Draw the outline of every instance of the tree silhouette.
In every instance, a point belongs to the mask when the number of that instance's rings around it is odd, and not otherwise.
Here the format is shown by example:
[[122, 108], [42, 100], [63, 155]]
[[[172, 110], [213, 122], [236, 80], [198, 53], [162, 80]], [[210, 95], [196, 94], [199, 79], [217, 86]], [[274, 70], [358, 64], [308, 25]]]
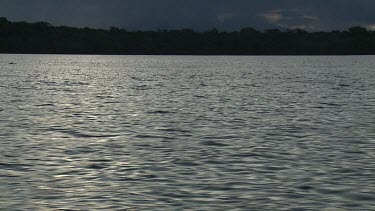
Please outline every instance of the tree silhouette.
[[185, 55], [189, 54], [196, 55], [326, 55], [375, 54], [375, 32], [369, 31], [364, 27], [358, 26], [350, 28], [346, 31], [318, 32], [308, 32], [301, 29], [287, 30], [273, 29], [262, 31], [249, 27], [244, 28], [239, 31], [227, 32], [221, 32], [215, 28], [205, 32], [198, 32], [190, 29], [174, 30], [142, 31], [129, 31], [115, 27], [111, 27], [107, 30], [101, 29], [78, 28], [63, 26], [53, 26], [45, 22], [32, 23], [20, 22], [11, 22], [4, 18], [0, 18], [0, 53], [34, 53], [83, 54], [152, 54], [161, 55], [172, 54]]

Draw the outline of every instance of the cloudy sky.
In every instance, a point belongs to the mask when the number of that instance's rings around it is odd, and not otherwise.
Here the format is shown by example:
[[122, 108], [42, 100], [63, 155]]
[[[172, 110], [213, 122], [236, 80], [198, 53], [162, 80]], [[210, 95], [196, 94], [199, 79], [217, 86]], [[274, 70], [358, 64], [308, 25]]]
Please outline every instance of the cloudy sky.
[[360, 25], [375, 29], [375, 0], [0, 0], [0, 16], [6, 17], [12, 21], [26, 21], [30, 22], [41, 21], [49, 22], [55, 25], [65, 25], [82, 27], [105, 28], [112, 26], [134, 30], [159, 29], [192, 28], [198, 30], [206, 30], [215, 27], [221, 30], [235, 30], [249, 26], [259, 29], [280, 28], [302, 28], [308, 30], [322, 30], [345, 29], [351, 26]]

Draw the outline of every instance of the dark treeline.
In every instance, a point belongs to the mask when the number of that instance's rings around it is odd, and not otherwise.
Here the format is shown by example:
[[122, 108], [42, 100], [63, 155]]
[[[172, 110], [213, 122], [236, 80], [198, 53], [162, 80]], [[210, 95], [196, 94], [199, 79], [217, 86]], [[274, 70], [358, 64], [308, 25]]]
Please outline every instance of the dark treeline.
[[164, 54], [193, 55], [326, 55], [375, 54], [375, 32], [369, 31], [362, 27], [353, 27], [345, 31], [319, 32], [309, 32], [299, 29], [282, 31], [277, 29], [262, 31], [258, 31], [252, 28], [245, 28], [239, 31], [231, 32], [220, 32], [215, 29], [205, 32], [197, 32], [189, 29], [177, 30], [142, 31], [129, 31], [113, 27], [108, 30], [60, 26], [56, 27], [44, 22], [33, 23], [19, 22], [11, 22], [4, 18], [0, 18], [0, 53], [29, 53], [76, 54], [151, 54], [160, 55]]

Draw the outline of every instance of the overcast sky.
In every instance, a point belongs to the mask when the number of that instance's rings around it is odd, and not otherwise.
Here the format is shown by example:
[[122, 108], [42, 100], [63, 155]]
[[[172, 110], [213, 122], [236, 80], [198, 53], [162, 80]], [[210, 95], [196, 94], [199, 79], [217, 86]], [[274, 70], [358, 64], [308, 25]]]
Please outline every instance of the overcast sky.
[[0, 0], [0, 16], [6, 17], [12, 21], [26, 21], [30, 22], [43, 21], [49, 22], [55, 25], [65, 25], [82, 27], [105, 28], [112, 26], [134, 30], [159, 29], [192, 28], [198, 30], [206, 30], [215, 27], [221, 30], [235, 30], [245, 27], [253, 27], [257, 29], [284, 28], [302, 28], [308, 30], [322, 30], [345, 29], [351, 26], [360, 25], [375, 29], [375, 0]]

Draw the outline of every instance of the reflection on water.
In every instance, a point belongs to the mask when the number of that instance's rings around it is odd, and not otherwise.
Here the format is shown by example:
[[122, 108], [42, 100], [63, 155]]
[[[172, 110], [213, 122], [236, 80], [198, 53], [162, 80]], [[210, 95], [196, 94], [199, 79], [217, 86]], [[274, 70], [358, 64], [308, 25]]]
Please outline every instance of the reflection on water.
[[178, 209], [209, 210], [221, 209], [282, 210], [331, 210], [338, 207], [347, 210], [375, 210], [375, 84], [374, 57], [242, 57], [108, 56], [0, 55], [0, 208], [6, 210], [89, 210], [96, 209], [119, 210], [123, 209], [152, 210]]

